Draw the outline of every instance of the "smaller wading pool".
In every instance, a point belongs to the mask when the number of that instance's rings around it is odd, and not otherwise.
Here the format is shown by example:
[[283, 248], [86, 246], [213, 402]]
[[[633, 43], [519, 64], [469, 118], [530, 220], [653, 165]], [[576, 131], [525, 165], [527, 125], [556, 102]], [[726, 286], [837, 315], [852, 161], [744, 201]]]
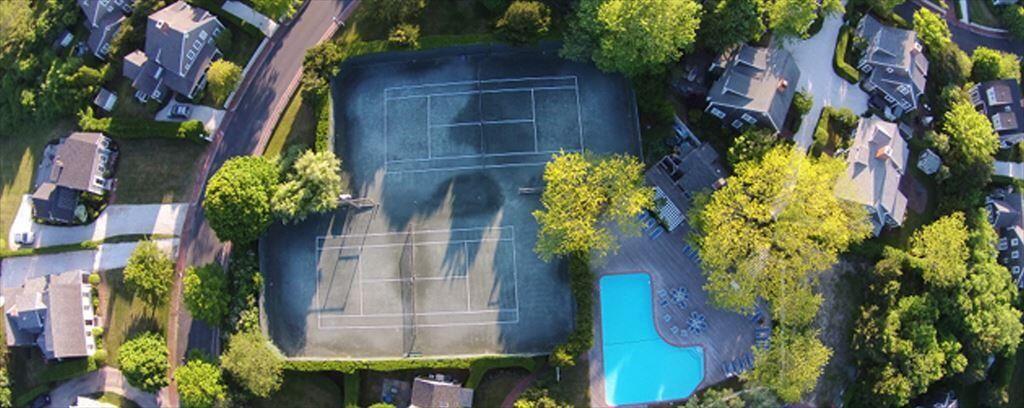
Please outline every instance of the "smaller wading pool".
[[676, 347], [665, 342], [656, 331], [654, 327], [651, 281], [650, 276], [645, 273], [606, 275], [600, 279], [600, 292], [605, 398], [607, 404], [615, 406], [677, 400], [689, 397], [704, 378], [703, 350], [699, 347]]

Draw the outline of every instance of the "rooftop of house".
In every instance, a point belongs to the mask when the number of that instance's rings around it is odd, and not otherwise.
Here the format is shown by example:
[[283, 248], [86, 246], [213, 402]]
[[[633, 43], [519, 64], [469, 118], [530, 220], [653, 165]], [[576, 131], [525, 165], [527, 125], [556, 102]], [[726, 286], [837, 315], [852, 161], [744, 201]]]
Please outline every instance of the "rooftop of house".
[[1020, 85], [1016, 80], [1010, 79], [999, 80], [983, 82], [975, 85], [969, 93], [973, 103], [981, 111], [992, 121], [994, 130], [1002, 136], [1024, 133], [1024, 99]]
[[856, 130], [854, 140], [847, 154], [847, 170], [837, 181], [836, 192], [840, 198], [883, 210], [899, 223], [904, 219], [907, 200], [906, 196], [899, 189], [900, 181], [905, 171], [909, 153], [909, 149], [899, 133], [897, 125], [874, 116], [866, 119], [861, 119]]
[[75, 132], [66, 137], [57, 147], [49, 177], [46, 181], [55, 185], [75, 190], [88, 191], [93, 187], [96, 170], [104, 163], [103, 151], [108, 149], [109, 139], [100, 133], [86, 132]]
[[873, 70], [871, 77], [876, 82], [894, 82], [901, 83], [908, 82], [916, 88], [916, 93], [924, 92], [929, 63], [918, 45], [916, 32], [897, 28], [885, 25], [869, 14], [863, 18], [859, 26], [859, 35], [867, 41], [867, 48], [864, 54], [864, 59], [873, 65], [877, 64], [885, 69]]
[[145, 54], [163, 67], [178, 76], [188, 76], [194, 66], [194, 62], [198, 60], [211, 37], [215, 35], [213, 28], [224, 29], [214, 15], [203, 9], [194, 7], [180, 0], [152, 14], [148, 18], [145, 45]]
[[473, 389], [462, 388], [459, 384], [424, 378], [416, 378], [413, 383], [411, 401], [410, 407], [429, 408], [449, 408], [472, 407]]
[[743, 45], [734, 50], [722, 76], [713, 84], [708, 94], [709, 101], [717, 104], [766, 113], [779, 127], [783, 123], [800, 80], [800, 71], [790, 53], [780, 48], [763, 48]]
[[10, 306], [5, 310], [7, 342], [8, 346], [21, 346], [38, 345], [46, 357], [60, 359], [86, 356], [90, 354], [85, 327], [86, 312], [88, 308], [85, 304], [88, 300], [88, 290], [83, 283], [84, 271], [74, 270], [58, 274], [28, 279], [19, 287], [7, 288], [3, 290], [4, 297]]

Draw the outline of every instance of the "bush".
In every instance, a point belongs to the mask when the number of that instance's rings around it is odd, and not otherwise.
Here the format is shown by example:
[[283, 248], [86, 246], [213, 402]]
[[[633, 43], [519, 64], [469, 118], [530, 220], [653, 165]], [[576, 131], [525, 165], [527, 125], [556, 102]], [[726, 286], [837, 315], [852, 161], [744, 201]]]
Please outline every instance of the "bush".
[[214, 101], [217, 105], [221, 105], [240, 82], [241, 78], [242, 68], [235, 64], [226, 60], [222, 59], [213, 62], [210, 66], [207, 72], [208, 86]]
[[545, 4], [535, 1], [517, 0], [509, 5], [503, 16], [496, 22], [496, 30], [502, 39], [514, 44], [526, 44], [534, 42], [541, 36], [548, 32], [551, 20], [551, 11]]
[[1001, 20], [1004, 25], [1013, 36], [1020, 40], [1024, 40], [1024, 6], [1018, 4], [1004, 7], [1000, 14]]
[[221, 357], [221, 365], [242, 387], [255, 396], [265, 398], [277, 391], [281, 386], [282, 382], [284, 361], [280, 357], [279, 353], [261, 332], [243, 332], [231, 336], [228, 342], [227, 349]]
[[972, 67], [971, 79], [976, 82], [982, 82], [1003, 79], [1012, 79], [1019, 81], [1021, 73], [1020, 71], [1021, 67], [1017, 56], [1007, 53], [985, 47], [978, 47], [973, 53], [971, 57]]
[[89, 284], [94, 287], [99, 285], [101, 282], [101, 278], [99, 274], [94, 272], [89, 275], [88, 280]]
[[139, 242], [129, 258], [123, 272], [126, 286], [134, 293], [138, 295], [151, 305], [161, 303], [166, 300], [173, 280], [174, 265], [170, 258], [159, 249], [155, 242], [146, 240]]
[[101, 338], [104, 334], [104, 329], [101, 327], [94, 327], [91, 331], [92, 336], [95, 338]]
[[569, 258], [569, 270], [571, 285], [571, 289], [575, 303], [575, 325], [566, 342], [555, 347], [549, 359], [554, 364], [560, 366], [574, 366], [575, 358], [588, 351], [593, 345], [593, 297], [594, 275], [589, 266], [589, 258], [584, 255], [576, 255]]
[[100, 132], [116, 138], [135, 139], [157, 138], [182, 139], [203, 143], [208, 142], [205, 138], [207, 134], [201, 122], [197, 120], [192, 120], [181, 122], [170, 122], [149, 120], [130, 117], [117, 116], [105, 118], [96, 118], [91, 107], [88, 107], [84, 110], [79, 112], [79, 125], [83, 131]]
[[108, 357], [108, 352], [104, 349], [99, 349], [94, 352], [92, 358], [96, 363], [96, 364], [100, 366], [106, 366], [106, 361]]
[[203, 206], [210, 225], [220, 240], [241, 244], [255, 241], [272, 222], [270, 203], [270, 199], [278, 180], [278, 169], [274, 162], [259, 156], [242, 156], [230, 159], [214, 174], [207, 185]]
[[344, 408], [358, 408], [360, 383], [360, 377], [358, 373], [344, 374], [344, 387], [343, 391], [344, 399]]
[[837, 75], [853, 85], [860, 81], [860, 72], [855, 68], [846, 62], [846, 57], [848, 53], [848, 47], [850, 47], [852, 33], [850, 27], [844, 25], [841, 29], [838, 36], [836, 48], [833, 61], [833, 67]]
[[228, 278], [219, 264], [214, 262], [200, 267], [190, 266], [183, 277], [183, 300], [190, 313], [196, 318], [205, 322], [214, 327], [222, 327], [229, 311], [229, 300], [233, 294], [228, 291]]
[[315, 106], [317, 114], [317, 122], [315, 132], [315, 150], [319, 152], [332, 150], [332, 140], [333, 136], [331, 130], [331, 114], [332, 102], [329, 94], [321, 98], [316, 98]]
[[175, 370], [174, 375], [183, 407], [211, 407], [216, 406], [227, 397], [227, 390], [223, 382], [222, 375], [220, 368], [202, 358], [192, 358], [184, 365]]
[[118, 357], [118, 363], [123, 373], [130, 384], [148, 392], [155, 392], [169, 383], [166, 375], [169, 367], [167, 346], [163, 336], [150, 332], [132, 338], [120, 346]]
[[402, 23], [392, 29], [389, 35], [388, 40], [389, 45], [397, 47], [408, 48], [414, 49], [419, 48], [420, 28], [418, 25]]

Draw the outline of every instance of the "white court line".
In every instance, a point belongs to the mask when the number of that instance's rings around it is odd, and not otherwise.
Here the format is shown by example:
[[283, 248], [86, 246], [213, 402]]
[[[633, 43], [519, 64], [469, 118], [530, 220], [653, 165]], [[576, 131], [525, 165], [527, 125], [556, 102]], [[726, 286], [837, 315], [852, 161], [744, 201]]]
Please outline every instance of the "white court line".
[[543, 91], [552, 90], [571, 90], [576, 88], [573, 86], [544, 86], [540, 87], [504, 88], [497, 89], [481, 90], [446, 92], [438, 92], [419, 95], [409, 95], [403, 96], [385, 97], [385, 101], [406, 100], [430, 97], [442, 97], [487, 94], [512, 93], [524, 93], [530, 90], [539, 90]]
[[[494, 153], [483, 155], [476, 154], [466, 155], [443, 156], [432, 158], [423, 158], [401, 159], [390, 161], [394, 163], [421, 162], [430, 161], [435, 161], [457, 159], [482, 158], [499, 157], [522, 156], [527, 156], [540, 154], [544, 154], [546, 155], [558, 153], [564, 149], [558, 150], [535, 151], [517, 152]], [[568, 151], [578, 151], [576, 150], [565, 150]]]
[[[472, 311], [471, 300], [472, 296], [470, 286], [470, 267], [468, 254], [469, 250], [468, 247], [468, 243], [463, 242], [463, 247], [464, 255], [465, 279], [465, 285], [467, 297], [467, 304], [466, 311]], [[514, 246], [514, 240], [513, 243]]]
[[[493, 165], [484, 164], [482, 165], [464, 166], [450, 167], [426, 169], [405, 170], [389, 171], [388, 174], [422, 173], [441, 171], [456, 171], [477, 169], [506, 168], [522, 167], [543, 166], [549, 162], [547, 160], [539, 162]], [[575, 149], [565, 149], [564, 152], [578, 152], [581, 150]]]
[[453, 127], [476, 126], [490, 125], [511, 124], [535, 123], [535, 119], [509, 119], [505, 120], [481, 121], [463, 122], [459, 122], [448, 124], [428, 125], [428, 128], [446, 128]]
[[412, 89], [416, 89], [435, 86], [441, 86], [464, 85], [486, 83], [519, 82], [535, 80], [564, 80], [576, 78], [575, 74], [566, 76], [549, 76], [527, 77], [492, 79], [479, 80], [481, 79], [438, 83], [386, 87], [385, 91], [391, 90]]
[[518, 261], [517, 263], [516, 233], [513, 225], [513, 242], [512, 246], [513, 254], [512, 252], [513, 270], [513, 293], [514, 301], [516, 306], [517, 320], [518, 320], [519, 299], [518, 294]]
[[[478, 243], [489, 242], [499, 242], [510, 241], [513, 239], [507, 238], [481, 238], [483, 239], [467, 240], [454, 240], [426, 241], [413, 243], [411, 247], [441, 246], [451, 244]], [[397, 244], [389, 243], [387, 244], [372, 244], [352, 246], [339, 246], [323, 247], [323, 249], [329, 249], [336, 250], [378, 248], [403, 247], [407, 245], [403, 244]]]
[[412, 315], [419, 316], [434, 316], [457, 315], [470, 315], [485, 314], [497, 312], [499, 313], [506, 312], [518, 312], [518, 309], [502, 309], [490, 309], [470, 311], [444, 311], [415, 313], [385, 313], [361, 315], [330, 314], [328, 311], [327, 318], [363, 317], [403, 317]]
[[427, 133], [426, 137], [427, 141], [428, 158], [432, 158], [432, 152], [431, 148], [432, 142], [432, 137], [430, 133], [431, 125], [431, 98], [428, 94], [427, 99], [426, 125]]
[[415, 279], [411, 278], [381, 278], [365, 279], [360, 282], [362, 283], [377, 283], [400, 282], [427, 281], [459, 280], [468, 278], [464, 276], [462, 277], [454, 276], [456, 277], [416, 277]]
[[580, 100], [578, 78], [574, 77], [574, 84], [576, 96], [577, 114], [578, 123], [579, 129], [579, 141], [580, 151], [585, 150], [584, 142], [583, 137], [583, 129], [581, 108], [581, 104]]
[[[447, 328], [465, 326], [483, 326], [504, 325], [519, 324], [519, 314], [517, 310], [514, 320], [501, 320], [485, 322], [446, 323], [428, 324], [415, 324], [419, 328]], [[358, 325], [346, 326], [348, 325], [328, 326], [324, 326], [318, 322], [318, 330], [350, 330], [354, 329], [358, 330], [377, 329], [404, 329], [406, 325], [384, 325], [376, 326], [370, 325], [366, 326]]]
[[537, 118], [536, 111], [535, 90], [531, 89], [531, 108], [533, 120], [534, 140], [535, 143], [534, 148], [535, 152], [539, 151], [538, 133]]
[[413, 232], [390, 232], [372, 233], [352, 234], [328, 236], [319, 236], [324, 239], [333, 238], [365, 237], [388, 236], [392, 235], [397, 236], [403, 236], [409, 234], [423, 234], [443, 232], [458, 232], [479, 231], [502, 230], [509, 229], [514, 230], [514, 226], [510, 225], [494, 227], [470, 227], [446, 229], [417, 230]]

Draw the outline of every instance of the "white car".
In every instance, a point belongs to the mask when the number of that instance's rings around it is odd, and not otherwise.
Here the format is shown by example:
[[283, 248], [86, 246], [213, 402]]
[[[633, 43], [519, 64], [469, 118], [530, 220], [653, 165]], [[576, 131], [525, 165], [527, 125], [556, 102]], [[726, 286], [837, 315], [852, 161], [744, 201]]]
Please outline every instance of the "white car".
[[14, 239], [15, 243], [21, 245], [29, 245], [33, 244], [35, 240], [35, 236], [34, 232], [29, 231], [27, 232], [16, 233]]

